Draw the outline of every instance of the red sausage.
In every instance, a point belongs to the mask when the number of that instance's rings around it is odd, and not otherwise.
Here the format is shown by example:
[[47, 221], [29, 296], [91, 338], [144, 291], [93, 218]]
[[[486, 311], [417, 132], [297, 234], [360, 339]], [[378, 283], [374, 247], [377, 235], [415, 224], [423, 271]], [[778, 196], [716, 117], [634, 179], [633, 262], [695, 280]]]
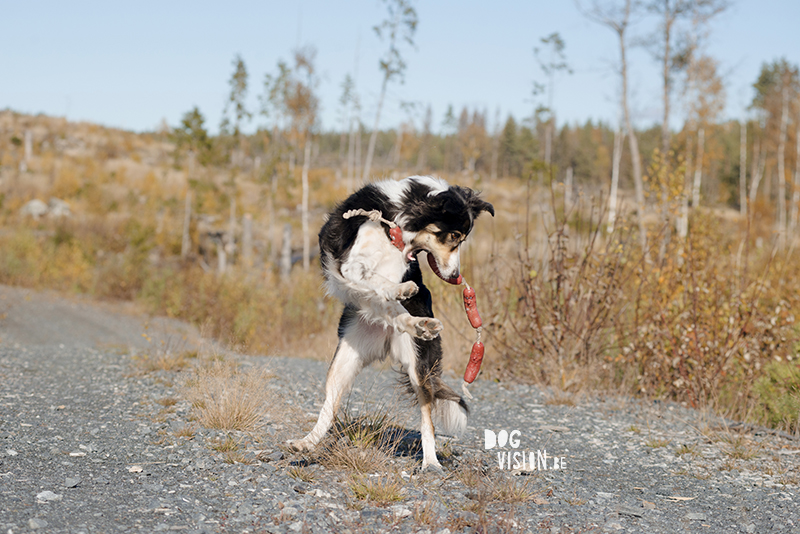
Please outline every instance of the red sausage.
[[401, 251], [403, 251], [405, 247], [405, 244], [402, 238], [402, 231], [399, 227], [395, 226], [389, 230], [389, 234], [391, 239], [391, 243], [397, 248]]
[[477, 308], [476, 295], [474, 289], [470, 287], [466, 287], [463, 291], [463, 300], [467, 316], [472, 327], [477, 329], [482, 326], [482, 321]]
[[465, 382], [472, 383], [476, 377], [480, 369], [484, 353], [484, 346], [482, 342], [478, 341], [473, 344], [470, 356], [469, 362], [465, 371], [464, 378]]

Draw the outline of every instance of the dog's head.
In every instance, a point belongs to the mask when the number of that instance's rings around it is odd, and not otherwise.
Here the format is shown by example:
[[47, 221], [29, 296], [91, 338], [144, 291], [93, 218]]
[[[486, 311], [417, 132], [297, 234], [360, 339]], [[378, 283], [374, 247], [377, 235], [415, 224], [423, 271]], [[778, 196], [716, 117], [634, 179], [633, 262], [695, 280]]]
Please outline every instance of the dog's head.
[[440, 277], [446, 280], [458, 278], [460, 271], [460, 246], [472, 230], [475, 219], [484, 211], [495, 214], [493, 206], [480, 198], [478, 193], [471, 189], [459, 186], [451, 186], [441, 191], [429, 190], [424, 195], [414, 194], [412, 185], [411, 195], [401, 223], [405, 231], [414, 236], [408, 242], [409, 258], [415, 257], [422, 250], [428, 253], [430, 266]]

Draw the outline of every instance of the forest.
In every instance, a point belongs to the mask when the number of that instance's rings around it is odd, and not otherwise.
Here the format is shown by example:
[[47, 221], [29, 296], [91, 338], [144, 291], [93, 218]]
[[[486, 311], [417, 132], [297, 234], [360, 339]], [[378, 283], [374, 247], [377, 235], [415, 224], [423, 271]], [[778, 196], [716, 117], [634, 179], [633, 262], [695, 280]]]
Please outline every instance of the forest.
[[[252, 74], [238, 54], [232, 60], [224, 118], [215, 133], [199, 107], [189, 107], [179, 123], [142, 134], [7, 109], [0, 113], [0, 283], [134, 301], [149, 312], [188, 320], [219, 340], [246, 352], [331, 357], [338, 305], [322, 293], [315, 235], [333, 206], [366, 182], [426, 173], [481, 190], [499, 214], [478, 222], [463, 261], [485, 313], [487, 356], [483, 378], [537, 383], [558, 396], [610, 390], [682, 402], [791, 432], [800, 432], [800, 308], [797, 251], [800, 216], [800, 71], [791, 58], [765, 58], [752, 88], [747, 118], [724, 118], [726, 85], [717, 60], [707, 54], [706, 43], [716, 17], [730, 6], [724, 0], [654, 0], [644, 5], [629, 1], [582, 4], [581, 13], [618, 41], [618, 122], [561, 123], [552, 103], [557, 79], [570, 71], [564, 42], [557, 32], [532, 42], [537, 63], [532, 97], [538, 104], [529, 116], [501, 115], [500, 111], [450, 105], [437, 125], [430, 104], [403, 101], [404, 121], [386, 126], [380, 117], [388, 91], [400, 91], [419, 19], [410, 0], [390, 0], [374, 29], [386, 51], [378, 66], [383, 78], [374, 115], [368, 117], [350, 74], [341, 81], [337, 124], [323, 130], [319, 117], [319, 67], [313, 45], [299, 47], [267, 73]], [[627, 55], [631, 46], [629, 30], [638, 9], [655, 21], [650, 53], [660, 69], [662, 121], [643, 128], [631, 117]], [[436, 315], [443, 318], [447, 371], [461, 372], [471, 342], [458, 295], [432, 280]], [[259, 107], [248, 106], [248, 95], [258, 94]], [[675, 123], [675, 107], [683, 110], [681, 123]]]

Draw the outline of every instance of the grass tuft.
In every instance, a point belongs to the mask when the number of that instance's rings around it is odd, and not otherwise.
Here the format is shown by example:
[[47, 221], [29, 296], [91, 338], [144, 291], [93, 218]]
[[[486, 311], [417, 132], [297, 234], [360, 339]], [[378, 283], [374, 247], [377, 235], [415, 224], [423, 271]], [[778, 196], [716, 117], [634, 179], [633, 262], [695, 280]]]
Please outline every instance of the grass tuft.
[[252, 432], [262, 427], [266, 418], [276, 419], [276, 414], [285, 413], [280, 411], [281, 402], [267, 385], [272, 375], [264, 368], [253, 368], [244, 372], [236, 366], [225, 362], [215, 361], [197, 368], [195, 377], [188, 381], [184, 388], [185, 395], [198, 413], [198, 422], [206, 428]]

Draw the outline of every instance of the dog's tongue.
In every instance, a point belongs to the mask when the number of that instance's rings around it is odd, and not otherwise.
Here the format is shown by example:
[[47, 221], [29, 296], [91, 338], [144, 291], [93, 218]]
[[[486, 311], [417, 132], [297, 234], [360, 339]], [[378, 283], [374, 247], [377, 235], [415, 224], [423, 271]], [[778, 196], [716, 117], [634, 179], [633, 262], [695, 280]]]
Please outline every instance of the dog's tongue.
[[460, 275], [456, 278], [450, 278], [448, 279], [444, 278], [440, 272], [436, 261], [431, 253], [428, 253], [427, 256], [429, 265], [435, 274], [445, 281], [449, 283], [454, 285], [458, 285], [462, 283], [462, 276]]

